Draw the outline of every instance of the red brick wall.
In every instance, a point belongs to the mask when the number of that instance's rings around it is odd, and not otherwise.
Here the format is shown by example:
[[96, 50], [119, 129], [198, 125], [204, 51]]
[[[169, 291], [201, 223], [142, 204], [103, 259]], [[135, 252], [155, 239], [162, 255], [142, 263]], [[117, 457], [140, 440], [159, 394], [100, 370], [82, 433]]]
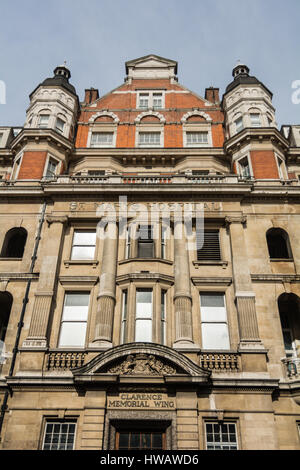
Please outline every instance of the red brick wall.
[[44, 171], [45, 164], [47, 156], [47, 151], [28, 151], [24, 152], [19, 172], [18, 179], [41, 179], [43, 175]]
[[279, 177], [277, 164], [275, 158], [274, 151], [251, 151], [250, 153], [252, 166], [254, 175], [255, 178], [260, 179], [278, 179]]

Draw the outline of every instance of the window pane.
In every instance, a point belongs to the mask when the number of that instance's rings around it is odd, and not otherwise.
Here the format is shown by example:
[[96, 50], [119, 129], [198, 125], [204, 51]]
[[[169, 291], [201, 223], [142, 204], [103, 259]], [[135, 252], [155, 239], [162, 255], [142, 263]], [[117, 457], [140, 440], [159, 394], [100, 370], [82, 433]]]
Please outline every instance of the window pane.
[[94, 259], [95, 249], [96, 248], [92, 246], [90, 247], [84, 247], [76, 246], [78, 247], [73, 247], [71, 255], [71, 259], [74, 260], [85, 260]]
[[88, 306], [89, 304], [89, 293], [68, 293], [67, 295], [66, 293], [65, 306]]
[[74, 234], [73, 241], [73, 245], [95, 245], [96, 241], [96, 231], [75, 231]]
[[151, 342], [152, 340], [152, 321], [150, 320], [141, 320], [137, 319], [136, 322], [135, 341], [138, 342]]
[[208, 132], [188, 132], [186, 133], [187, 143], [189, 144], [208, 143]]
[[224, 295], [212, 294], [201, 294], [200, 299], [201, 297], [201, 322], [227, 322], [227, 318], [226, 309], [224, 303]]
[[154, 256], [154, 243], [152, 242], [145, 242], [139, 241], [138, 244], [138, 257], [141, 258], [153, 258]]
[[74, 306], [70, 307], [66, 306], [64, 307], [63, 316], [63, 321], [85, 321], [87, 320], [88, 312], [88, 306]]
[[75, 322], [77, 323], [69, 322], [63, 322], [61, 328], [59, 346], [62, 347], [72, 346], [73, 347], [83, 347], [85, 343], [86, 329], [86, 322]]
[[91, 138], [91, 146], [111, 145], [113, 142], [113, 132], [93, 132]]
[[224, 307], [224, 296], [223, 294], [217, 295], [219, 294], [201, 294], [201, 306], [204, 307]]
[[222, 324], [214, 323], [211, 324], [207, 323], [202, 323], [202, 345], [203, 349], [210, 349], [214, 350], [223, 349], [229, 349], [230, 347], [229, 341], [228, 328], [226, 324]]

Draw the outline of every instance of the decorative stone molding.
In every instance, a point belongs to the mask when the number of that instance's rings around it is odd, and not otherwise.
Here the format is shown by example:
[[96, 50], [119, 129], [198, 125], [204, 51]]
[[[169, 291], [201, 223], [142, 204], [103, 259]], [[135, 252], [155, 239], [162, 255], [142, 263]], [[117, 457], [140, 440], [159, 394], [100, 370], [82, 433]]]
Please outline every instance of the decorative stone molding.
[[57, 352], [49, 352], [46, 362], [46, 370], [61, 369], [65, 370], [73, 368], [80, 367], [84, 364], [84, 361], [86, 354], [85, 352], [78, 352], [61, 351]]
[[185, 122], [192, 116], [198, 116], [202, 117], [207, 121], [211, 122], [212, 120], [212, 118], [206, 113], [202, 111], [198, 110], [195, 110], [185, 113], [181, 119], [182, 124], [183, 123], [187, 123]]
[[140, 123], [141, 119], [144, 117], [149, 115], [157, 117], [160, 121], [161, 123], [165, 124], [166, 122], [166, 121], [165, 117], [161, 114], [157, 112], [150, 110], [148, 110], [141, 113], [135, 118], [135, 122], [138, 123]]
[[109, 377], [113, 375], [119, 375], [132, 376], [134, 381], [138, 376], [143, 377], [147, 377], [170, 376], [175, 378], [176, 376], [190, 378], [192, 382], [200, 382], [207, 383], [210, 376], [210, 371], [205, 371], [187, 357], [172, 349], [166, 346], [153, 343], [144, 343], [128, 343], [112, 348], [97, 356], [86, 364], [79, 368], [73, 369], [74, 380], [79, 383], [90, 382], [97, 379], [100, 375]]
[[152, 355], [148, 356], [148, 355], [139, 353], [134, 355], [128, 355], [124, 361], [113, 367], [109, 368], [107, 372], [112, 374], [131, 375], [141, 374], [150, 375], [173, 375], [178, 371], [173, 367], [167, 364], [165, 361], [163, 362]]
[[46, 217], [46, 221], [48, 224], [49, 227], [52, 223], [60, 223], [64, 225], [65, 224], [68, 222], [68, 216], [57, 216], [47, 215]]
[[98, 117], [107, 116], [113, 118], [115, 124], [117, 124], [121, 121], [120, 120], [116, 114], [112, 112], [104, 110], [102, 111], [100, 111], [92, 115], [90, 119], [89, 120], [90, 123], [93, 123]]
[[239, 215], [237, 216], [227, 216], [225, 217], [225, 221], [226, 225], [229, 225], [235, 223], [246, 224], [247, 220], [247, 216], [243, 215]]
[[199, 357], [200, 361], [200, 367], [206, 370], [210, 370], [214, 372], [236, 372], [240, 371], [240, 367], [239, 354], [235, 353], [229, 353], [225, 352], [219, 353], [206, 353], [202, 352]]

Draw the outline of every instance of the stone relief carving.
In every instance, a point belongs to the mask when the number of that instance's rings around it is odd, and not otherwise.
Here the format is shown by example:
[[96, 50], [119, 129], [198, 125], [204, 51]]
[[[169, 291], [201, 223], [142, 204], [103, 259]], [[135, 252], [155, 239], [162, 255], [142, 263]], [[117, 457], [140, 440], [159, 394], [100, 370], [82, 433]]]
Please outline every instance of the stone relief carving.
[[158, 359], [153, 355], [137, 354], [131, 354], [126, 357], [126, 359], [119, 364], [112, 366], [114, 367], [109, 368], [107, 372], [112, 374], [129, 375], [173, 375], [177, 372], [175, 368], [163, 362]]

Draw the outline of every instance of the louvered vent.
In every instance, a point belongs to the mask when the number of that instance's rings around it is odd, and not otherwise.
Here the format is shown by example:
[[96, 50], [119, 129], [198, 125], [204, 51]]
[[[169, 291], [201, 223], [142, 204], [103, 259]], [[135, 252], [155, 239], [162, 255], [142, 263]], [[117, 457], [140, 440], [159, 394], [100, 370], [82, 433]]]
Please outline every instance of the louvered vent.
[[205, 230], [204, 235], [204, 242], [202, 248], [198, 248], [200, 245], [201, 239], [199, 231], [196, 233], [197, 249], [197, 261], [206, 260], [217, 260], [215, 261], [221, 260], [220, 246], [219, 239], [219, 230]]

